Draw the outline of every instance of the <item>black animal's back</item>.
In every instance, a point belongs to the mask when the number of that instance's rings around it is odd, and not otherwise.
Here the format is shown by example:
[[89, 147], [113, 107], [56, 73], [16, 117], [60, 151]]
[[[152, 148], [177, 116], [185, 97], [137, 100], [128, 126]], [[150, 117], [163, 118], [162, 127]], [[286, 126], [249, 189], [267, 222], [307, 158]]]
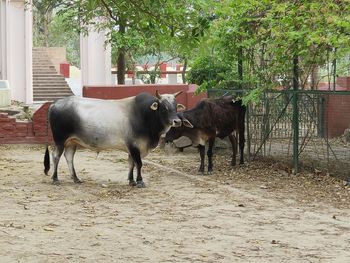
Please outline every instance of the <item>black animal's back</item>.
[[227, 98], [223, 98], [215, 99], [206, 99], [199, 102], [193, 109], [183, 112], [184, 117], [186, 117], [195, 127], [204, 131], [212, 136], [223, 138], [231, 134], [234, 130], [238, 129], [240, 125], [244, 124], [244, 117], [246, 108], [242, 105], [241, 101], [232, 102], [232, 99]]

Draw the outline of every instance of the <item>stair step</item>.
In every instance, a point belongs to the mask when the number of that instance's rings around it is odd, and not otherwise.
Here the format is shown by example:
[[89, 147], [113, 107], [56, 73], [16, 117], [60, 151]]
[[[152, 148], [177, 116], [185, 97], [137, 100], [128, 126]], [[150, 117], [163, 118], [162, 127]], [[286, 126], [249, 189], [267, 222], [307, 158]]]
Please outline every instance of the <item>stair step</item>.
[[72, 91], [68, 88], [66, 89], [55, 89], [43, 91], [41, 90], [32, 91], [36, 94], [62, 94], [60, 93], [65, 94], [72, 94]]
[[58, 81], [60, 82], [65, 81], [64, 77], [61, 76], [56, 78], [50, 77], [47, 78], [43, 77], [37, 78], [33, 78], [33, 81], [41, 82], [45, 81], [46, 82]]
[[52, 101], [66, 97], [70, 97], [68, 96], [51, 96], [49, 97], [35, 97], [33, 98], [35, 102], [42, 101]]
[[47, 53], [45, 49], [39, 48], [33, 48], [33, 59], [32, 63], [33, 69], [33, 98], [35, 102], [42, 101], [50, 101], [65, 97], [74, 95], [66, 82], [64, 77], [57, 72]]
[[36, 77], [58, 77], [56, 76], [62, 77], [62, 75], [55, 73], [44, 74], [42, 73], [35, 73], [37, 74], [33, 74], [34, 79]]
[[44, 82], [39, 82], [35, 81], [34, 80], [33, 85], [38, 87], [45, 86], [68, 86], [68, 84], [64, 81], [60, 81], [54, 80], [56, 81]]
[[37, 80], [41, 81], [45, 81], [49, 82], [54, 80], [65, 81], [65, 78], [61, 75], [45, 75], [37, 77], [33, 77], [33, 81]]

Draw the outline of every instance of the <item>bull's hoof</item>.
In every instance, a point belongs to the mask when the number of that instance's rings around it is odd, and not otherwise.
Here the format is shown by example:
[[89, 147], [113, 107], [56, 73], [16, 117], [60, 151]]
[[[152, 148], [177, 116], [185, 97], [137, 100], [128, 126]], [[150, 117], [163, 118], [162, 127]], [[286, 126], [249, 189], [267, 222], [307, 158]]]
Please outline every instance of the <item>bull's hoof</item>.
[[137, 181], [136, 186], [138, 188], [145, 188], [146, 187], [144, 182], [142, 181]]
[[132, 186], [133, 187], [137, 185], [135, 181], [134, 180], [130, 180], [132, 181], [129, 181], [129, 186]]
[[60, 181], [58, 180], [54, 180], [53, 179], [52, 184], [55, 185], [59, 186], [60, 185]]
[[45, 169], [44, 172], [45, 175], [48, 176], [48, 171], [50, 171]]
[[209, 171], [209, 169], [207, 174], [210, 175], [212, 174], [212, 170]]
[[83, 181], [82, 181], [78, 178], [74, 178], [73, 181], [74, 179], [74, 183], [79, 184], [83, 183]]

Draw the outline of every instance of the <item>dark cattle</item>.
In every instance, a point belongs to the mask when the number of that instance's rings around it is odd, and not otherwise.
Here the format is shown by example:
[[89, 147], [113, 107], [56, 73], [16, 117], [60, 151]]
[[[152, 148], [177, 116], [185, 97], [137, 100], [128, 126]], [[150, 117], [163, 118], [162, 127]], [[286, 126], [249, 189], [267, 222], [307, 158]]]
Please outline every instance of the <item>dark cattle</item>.
[[[106, 100], [83, 98], [79, 98], [74, 96], [58, 100], [50, 106], [48, 113], [48, 118], [52, 131], [55, 148], [52, 155], [53, 156], [54, 172], [52, 177], [54, 184], [58, 183], [57, 167], [61, 156], [63, 152], [67, 161], [71, 177], [77, 183], [81, 182], [75, 172], [73, 160], [77, 147], [80, 146], [98, 151], [106, 149], [117, 149], [125, 151], [129, 153], [128, 163], [129, 161], [129, 184], [133, 186], [144, 187], [141, 171], [142, 163], [141, 159], [148, 154], [149, 150], [157, 146], [160, 136], [168, 131], [172, 127], [176, 127], [181, 125], [181, 121], [177, 115], [177, 106], [175, 97], [181, 93], [160, 95], [156, 91], [156, 97], [146, 93], [142, 93], [136, 96], [119, 100]], [[50, 170], [50, 164], [48, 148], [46, 148], [45, 159], [44, 157], [45, 175]], [[133, 172], [134, 166], [136, 166], [137, 172], [137, 178], [134, 182]]]
[[183, 124], [181, 127], [175, 127], [170, 129], [165, 138], [168, 143], [182, 136], [186, 136], [191, 139], [194, 146], [198, 145], [201, 161], [199, 169], [200, 174], [204, 172], [205, 145], [208, 140], [209, 144], [207, 153], [208, 159], [208, 174], [212, 173], [213, 167], [212, 159], [213, 151], [213, 147], [216, 136], [222, 139], [228, 136], [232, 146], [233, 153], [231, 163], [232, 167], [236, 165], [237, 144], [237, 136], [239, 137], [240, 159], [240, 164], [244, 163], [243, 153], [245, 140], [244, 135], [244, 123], [246, 107], [240, 101], [234, 101], [231, 96], [227, 96], [216, 99], [205, 99], [201, 101], [193, 108], [182, 112], [178, 114]]

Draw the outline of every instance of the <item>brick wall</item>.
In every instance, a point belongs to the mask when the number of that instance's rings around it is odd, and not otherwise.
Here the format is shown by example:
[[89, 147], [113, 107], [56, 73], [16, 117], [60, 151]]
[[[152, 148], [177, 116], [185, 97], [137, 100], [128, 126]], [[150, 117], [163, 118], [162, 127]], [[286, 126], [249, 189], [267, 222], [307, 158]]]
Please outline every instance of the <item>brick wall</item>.
[[31, 139], [33, 137], [32, 130], [32, 121], [19, 121], [14, 117], [8, 116], [8, 114], [6, 113], [0, 113], [0, 143], [24, 143]]
[[[325, 121], [324, 126], [326, 130], [326, 134], [325, 135], [331, 138], [336, 137], [343, 135], [345, 130], [350, 126], [350, 95], [339, 95], [330, 93], [329, 95], [325, 95], [325, 104], [324, 119]], [[337, 77], [335, 89], [337, 91], [350, 91], [350, 77]], [[321, 90], [328, 90], [329, 86], [328, 83], [320, 83], [318, 89]], [[333, 87], [331, 84], [331, 91]]]
[[[46, 143], [47, 137], [46, 138], [47, 120], [47, 113], [48, 109], [52, 102], [48, 102], [44, 104], [34, 113], [33, 118], [33, 132], [34, 138], [33, 142], [36, 143]], [[52, 140], [52, 136], [50, 128], [48, 130], [48, 137], [50, 143]]]
[[330, 94], [325, 96], [325, 121], [326, 135], [331, 138], [340, 136], [344, 134], [345, 129], [350, 128], [350, 95], [334, 95]]
[[[51, 103], [46, 103], [34, 113], [33, 121], [24, 121], [16, 120], [16, 118], [8, 115], [7, 113], [0, 113], [0, 144], [5, 144], [28, 143], [46, 143], [46, 116], [48, 108]], [[51, 132], [49, 130], [49, 141], [53, 141], [52, 140]]]
[[177, 102], [182, 104], [189, 108], [193, 107], [199, 100], [206, 97], [206, 94], [204, 93], [198, 95], [194, 95], [196, 85], [180, 84], [152, 84], [148, 85], [127, 85], [105, 86], [83, 86], [83, 97], [95, 98], [108, 99], [120, 99], [128, 97], [137, 95], [141, 92], [146, 92], [155, 95], [156, 90], [158, 90], [160, 94], [164, 94], [175, 93], [179, 91], [183, 91], [184, 92], [177, 97]]

